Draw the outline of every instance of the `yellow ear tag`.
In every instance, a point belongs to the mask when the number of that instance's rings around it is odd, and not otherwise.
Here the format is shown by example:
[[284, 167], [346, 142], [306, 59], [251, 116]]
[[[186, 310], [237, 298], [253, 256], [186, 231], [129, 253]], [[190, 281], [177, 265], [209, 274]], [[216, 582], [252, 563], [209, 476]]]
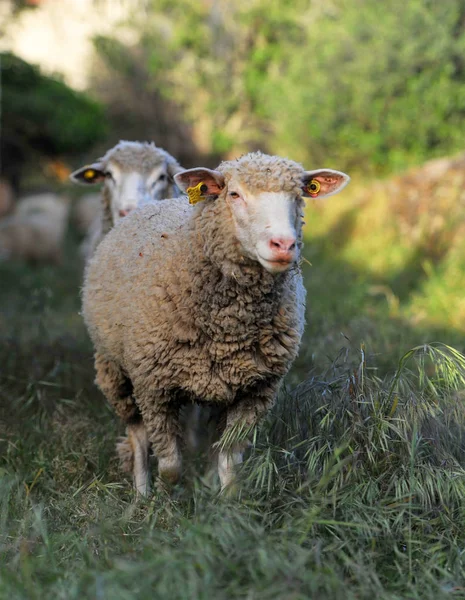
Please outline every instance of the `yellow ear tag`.
[[207, 185], [201, 182], [194, 187], [187, 188], [187, 192], [189, 199], [189, 204], [195, 204], [205, 199], [204, 193], [208, 191]]
[[312, 179], [308, 185], [307, 190], [310, 195], [310, 196], [315, 197], [319, 194], [321, 187], [320, 183], [315, 179]]
[[87, 169], [83, 174], [84, 178], [89, 180], [94, 178], [96, 173], [95, 170], [91, 169]]

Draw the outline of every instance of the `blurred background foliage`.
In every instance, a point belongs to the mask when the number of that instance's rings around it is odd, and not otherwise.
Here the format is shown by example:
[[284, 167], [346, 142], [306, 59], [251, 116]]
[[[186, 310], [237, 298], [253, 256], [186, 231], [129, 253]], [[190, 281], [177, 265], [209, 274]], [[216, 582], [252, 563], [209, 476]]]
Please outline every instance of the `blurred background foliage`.
[[134, 11], [133, 24], [140, 37], [137, 55], [115, 39], [96, 39], [96, 48], [108, 65], [132, 86], [136, 69], [146, 73], [148, 86], [163, 98], [175, 102], [184, 121], [193, 128], [197, 145], [203, 153], [221, 155], [259, 148], [290, 156], [308, 165], [337, 162], [339, 168], [385, 174], [462, 148], [464, 135], [465, 87], [464, 71], [465, 41], [465, 4], [460, 0], [450, 0], [445, 3], [423, 0], [387, 0], [382, 6], [375, 0], [334, 0], [330, 2], [243, 0], [237, 2], [152, 0], [145, 11]]
[[[275, 0], [207, 0], [201, 3], [194, 0], [141, 0], [132, 4], [123, 27], [131, 31], [130, 41], [115, 28], [114, 33], [94, 36], [96, 59], [83, 67], [92, 71], [88, 92], [103, 104], [110, 125], [105, 132], [103, 115], [95, 103], [69, 91], [67, 96], [62, 82], [41, 79], [36, 68], [23, 65], [23, 75], [11, 67], [13, 57], [7, 56], [4, 61], [4, 126], [16, 121], [24, 124], [18, 135], [24, 152], [25, 136], [30, 136], [30, 148], [36, 147], [37, 120], [47, 129], [44, 147], [66, 154], [72, 143], [77, 153], [104, 139], [102, 150], [124, 137], [151, 137], [189, 166], [201, 160], [212, 165], [221, 158], [258, 148], [274, 153], [288, 155], [310, 167], [323, 163], [371, 176], [387, 175], [431, 158], [454, 153], [462, 148], [464, 135], [465, 89], [465, 6], [462, 0], [449, 0], [445, 4], [426, 0], [386, 0], [381, 8], [376, 0], [287, 1]], [[38, 7], [40, 1], [15, 1], [16, 13]], [[33, 99], [23, 99], [34, 91]]]
[[1, 174], [18, 190], [23, 171], [32, 168], [47, 159], [72, 157], [78, 155], [104, 139], [107, 131], [107, 125], [103, 107], [84, 94], [73, 90], [58, 78], [44, 75], [39, 68], [28, 63], [11, 53], [4, 52], [0, 57], [1, 99], [2, 126], [1, 131]]
[[[257, 148], [301, 161], [307, 168], [327, 166], [349, 171], [353, 180], [347, 191], [325, 204], [314, 203], [308, 207], [307, 256], [314, 266], [305, 265], [309, 285], [317, 289], [309, 316], [311, 336], [322, 335], [321, 347], [341, 343], [335, 332], [343, 330], [356, 342], [374, 337], [373, 344], [391, 348], [408, 330], [412, 344], [433, 335], [458, 345], [465, 329], [463, 223], [465, 196], [463, 141], [465, 137], [465, 2], [459, 0], [440, 3], [428, 0], [386, 0], [381, 7], [376, 0], [236, 0], [134, 0], [86, 0], [90, 9], [84, 19], [102, 20], [100, 9], [111, 11], [124, 7], [122, 20], [93, 30], [93, 56], [77, 65], [88, 74], [86, 91], [75, 91], [59, 76], [44, 72], [9, 52], [2, 54], [2, 173], [17, 186], [23, 177], [26, 188], [39, 180], [32, 174], [48, 160], [61, 160], [70, 169], [91, 161], [122, 139], [151, 139], [174, 155], [185, 166], [216, 166], [219, 161]], [[14, 0], [9, 24], [52, 5], [48, 0]], [[388, 327], [392, 320], [402, 318], [408, 327]]]

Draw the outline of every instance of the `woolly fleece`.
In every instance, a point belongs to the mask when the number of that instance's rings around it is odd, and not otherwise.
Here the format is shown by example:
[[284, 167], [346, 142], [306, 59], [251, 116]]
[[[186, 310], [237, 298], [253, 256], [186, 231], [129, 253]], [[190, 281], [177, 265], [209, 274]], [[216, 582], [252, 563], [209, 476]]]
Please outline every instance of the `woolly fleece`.
[[[158, 147], [152, 142], [137, 142], [121, 140], [116, 146], [107, 151], [105, 155], [97, 160], [95, 164], [104, 171], [111, 162], [115, 164], [124, 172], [136, 171], [144, 175], [148, 175], [157, 167], [165, 163], [169, 176], [165, 191], [165, 197], [169, 198], [177, 196], [179, 192], [172, 178], [176, 173], [183, 170], [175, 158], [163, 149]], [[97, 218], [101, 226], [94, 224], [83, 244], [81, 252], [85, 258], [90, 258], [101, 240], [114, 227], [114, 222], [111, 210], [112, 200], [111, 190], [105, 183], [101, 192], [101, 213]]]
[[[83, 315], [96, 351], [97, 382], [118, 415], [130, 424], [140, 412], [158, 458], [167, 458], [173, 451], [173, 441], [179, 434], [177, 411], [180, 404], [192, 401], [221, 403], [225, 408], [225, 426], [227, 430], [237, 423], [253, 426], [274, 402], [280, 383], [297, 355], [304, 325], [305, 290], [298, 265], [283, 273], [270, 274], [257, 262], [245, 257], [235, 236], [231, 210], [226, 200], [227, 183], [218, 198], [206, 200], [192, 207], [184, 197], [138, 208], [116, 225], [102, 241], [87, 268], [83, 292]], [[292, 191], [300, 198], [304, 170], [298, 163], [253, 152], [236, 161], [223, 162], [218, 169], [228, 182], [233, 177], [255, 190]], [[301, 211], [303, 203], [300, 199], [296, 209]]]
[[[167, 152], [163, 149], [158, 147], [152, 142], [135, 142], [122, 140], [97, 161], [103, 169], [108, 166], [110, 161], [117, 165], [124, 172], [136, 171], [147, 176], [155, 168], [164, 163], [166, 163], [170, 179], [178, 172], [183, 169], [176, 160]], [[113, 219], [111, 213], [111, 203], [112, 201], [110, 189], [105, 185], [102, 191], [102, 205], [103, 209], [102, 226], [102, 234], [105, 235], [114, 225]], [[167, 183], [166, 196], [168, 198], [173, 197], [176, 193], [177, 189], [172, 180]]]
[[106, 152], [106, 154], [97, 161], [106, 166], [112, 160], [122, 171], [135, 171], [148, 174], [156, 167], [165, 162], [169, 167], [169, 172], [173, 175], [182, 169], [176, 159], [163, 149], [158, 147], [152, 142], [138, 142], [121, 140], [116, 146]]
[[265, 155], [260, 152], [253, 152], [245, 155], [233, 161], [225, 161], [221, 163], [217, 170], [223, 174], [227, 183], [237, 175], [240, 180], [252, 193], [257, 191], [272, 192], [277, 192], [281, 191], [293, 193], [297, 196], [300, 196], [302, 191], [302, 177], [304, 172], [301, 165], [293, 161], [277, 156], [269, 156]]

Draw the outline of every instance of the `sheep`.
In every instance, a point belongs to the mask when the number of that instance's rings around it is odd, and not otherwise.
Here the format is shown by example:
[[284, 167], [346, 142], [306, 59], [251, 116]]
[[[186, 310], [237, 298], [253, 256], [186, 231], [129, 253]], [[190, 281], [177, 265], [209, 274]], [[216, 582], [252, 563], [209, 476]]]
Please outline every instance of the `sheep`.
[[17, 203], [14, 212], [18, 215], [29, 215], [46, 214], [51, 215], [56, 214], [61, 216], [64, 214], [68, 215], [69, 205], [70, 201], [68, 197], [62, 196], [52, 192], [45, 192], [20, 198]]
[[87, 268], [82, 295], [82, 313], [95, 349], [96, 382], [119, 417], [126, 423], [133, 455], [121, 457], [132, 462], [135, 489], [144, 496], [149, 493], [148, 459], [150, 444], [158, 460], [158, 484], [169, 485], [178, 482], [181, 470], [179, 406], [193, 402], [220, 407], [221, 443], [218, 458], [218, 473], [223, 491], [233, 483], [236, 464], [241, 464], [246, 441], [228, 445], [225, 441], [234, 437], [234, 431], [251, 431], [274, 403], [283, 378], [296, 358], [304, 327], [305, 290], [299, 265], [304, 197], [325, 197], [340, 191], [350, 180], [345, 173], [328, 169], [309, 171], [291, 160], [255, 152], [234, 161], [222, 162], [216, 170], [194, 168], [175, 175], [175, 182], [188, 196], [141, 207], [123, 220], [104, 238]]
[[116, 222], [138, 206], [151, 201], [180, 195], [172, 177], [183, 169], [169, 153], [152, 143], [144, 142], [121, 141], [101, 158], [92, 164], [82, 167], [70, 175], [72, 182], [90, 185], [104, 182], [101, 198], [101, 211], [90, 226], [88, 234], [81, 247], [81, 253], [87, 261], [91, 257], [99, 243]]
[[20, 259], [35, 262], [47, 262], [60, 263], [62, 256], [62, 244], [67, 225], [69, 209], [69, 199], [52, 193], [45, 193], [24, 198], [18, 201], [14, 213], [0, 221], [0, 259]]

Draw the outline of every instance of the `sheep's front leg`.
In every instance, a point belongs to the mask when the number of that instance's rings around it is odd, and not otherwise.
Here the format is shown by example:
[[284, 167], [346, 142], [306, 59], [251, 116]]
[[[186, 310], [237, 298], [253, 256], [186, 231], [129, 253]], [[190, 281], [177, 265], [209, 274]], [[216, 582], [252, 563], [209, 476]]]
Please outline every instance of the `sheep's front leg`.
[[134, 486], [137, 492], [144, 496], [149, 495], [150, 489], [149, 456], [149, 442], [147, 432], [145, 426], [140, 418], [128, 424], [126, 430], [127, 436], [120, 439], [116, 447], [122, 469], [133, 476], [133, 480]]
[[127, 424], [138, 417], [139, 411], [132, 394], [133, 388], [131, 380], [126, 376], [118, 365], [112, 361], [106, 359], [103, 355], [96, 353], [95, 355], [96, 383], [105, 396], [107, 400], [113, 408], [118, 416]]
[[[246, 431], [251, 431], [274, 404], [277, 386], [271, 386], [263, 390], [260, 395], [256, 395], [252, 394], [246, 397], [240, 399], [233, 405], [227, 409], [226, 421], [224, 430], [219, 443], [223, 448], [218, 455], [218, 472], [222, 490], [231, 487], [235, 480], [237, 466], [243, 462], [243, 454], [249, 443], [248, 439], [244, 440], [240, 433]], [[233, 429], [237, 431], [241, 440], [235, 443], [233, 442], [226, 447], [221, 443], [228, 438], [230, 433], [234, 437]]]
[[133, 458], [133, 475], [134, 487], [139, 494], [146, 496], [150, 493], [149, 452], [149, 439], [145, 424], [141, 421], [137, 423], [128, 425], [127, 430], [129, 441], [132, 448]]
[[150, 490], [149, 479], [149, 443], [147, 433], [132, 394], [133, 388], [131, 381], [116, 364], [98, 353], [95, 356], [96, 382], [120, 418], [126, 423], [128, 436], [117, 444], [117, 451], [124, 471], [133, 473], [134, 485], [138, 493], [147, 496]]
[[218, 473], [220, 480], [221, 490], [231, 487], [232, 483], [235, 481], [236, 473], [236, 467], [243, 462], [243, 455], [246, 445], [242, 444], [243, 445], [237, 445], [226, 451], [220, 451], [218, 458]]
[[182, 460], [179, 445], [180, 426], [179, 423], [179, 406], [173, 403], [169, 396], [161, 395], [154, 398], [146, 399], [140, 399], [139, 403], [147, 432], [149, 442], [151, 443], [158, 461], [158, 473], [162, 482], [172, 485], [178, 482], [181, 474]]

